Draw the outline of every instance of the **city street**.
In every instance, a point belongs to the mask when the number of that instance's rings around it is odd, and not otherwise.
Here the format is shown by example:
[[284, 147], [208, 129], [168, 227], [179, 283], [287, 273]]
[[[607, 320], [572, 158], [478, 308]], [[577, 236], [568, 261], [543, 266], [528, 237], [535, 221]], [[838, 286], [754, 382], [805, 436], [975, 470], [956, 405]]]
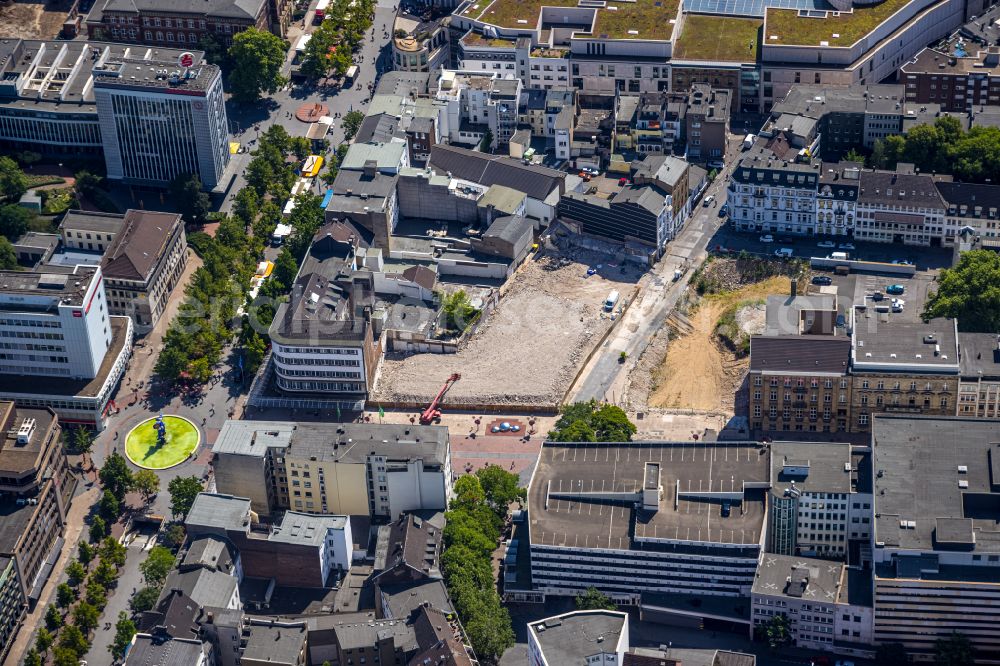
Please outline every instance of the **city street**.
[[[344, 141], [341, 118], [352, 110], [364, 111], [371, 96], [369, 85], [374, 89], [380, 75], [391, 69], [389, 62], [391, 48], [386, 34], [391, 33], [395, 13], [393, 0], [378, 0], [372, 27], [361, 49], [353, 57], [360, 70], [354, 85], [344, 89], [332, 81], [329, 85], [290, 85], [258, 104], [240, 105], [230, 102], [226, 108], [233, 135], [232, 139], [253, 150], [260, 134], [275, 124], [282, 126], [293, 136], [305, 136], [309, 126], [295, 118], [295, 112], [302, 104], [320, 102], [328, 105], [331, 115], [338, 115], [327, 137], [332, 150]], [[232, 172], [235, 176], [226, 193], [220, 211], [227, 212], [231, 209], [233, 197], [246, 185], [242, 173], [253, 156], [248, 152], [232, 155]], [[286, 75], [294, 53], [294, 45], [300, 35], [314, 30], [313, 21], [314, 11], [310, 10], [304, 21], [288, 31], [291, 45], [285, 67]]]

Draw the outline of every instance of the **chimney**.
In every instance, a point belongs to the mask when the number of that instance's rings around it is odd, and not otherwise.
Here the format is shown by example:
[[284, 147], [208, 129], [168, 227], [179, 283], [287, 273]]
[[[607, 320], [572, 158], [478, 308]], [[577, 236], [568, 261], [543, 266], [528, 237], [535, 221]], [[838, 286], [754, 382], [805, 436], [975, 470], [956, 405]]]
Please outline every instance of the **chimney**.
[[797, 296], [797, 279], [792, 279], [790, 285], [790, 294], [793, 298]]

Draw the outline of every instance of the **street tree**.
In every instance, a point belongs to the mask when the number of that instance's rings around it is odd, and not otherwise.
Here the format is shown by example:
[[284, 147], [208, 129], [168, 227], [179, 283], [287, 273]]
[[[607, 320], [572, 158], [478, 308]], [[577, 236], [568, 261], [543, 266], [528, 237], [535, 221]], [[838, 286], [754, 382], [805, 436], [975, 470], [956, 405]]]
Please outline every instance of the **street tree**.
[[935, 643], [935, 665], [940, 666], [972, 666], [976, 659], [976, 652], [967, 636], [958, 632], [953, 632], [947, 636], [938, 638]]
[[228, 54], [232, 67], [228, 80], [228, 88], [236, 101], [243, 103], [252, 103], [258, 101], [263, 93], [273, 94], [289, 81], [280, 73], [285, 61], [287, 45], [276, 35], [268, 31], [251, 27], [234, 36]]
[[100, 614], [97, 608], [85, 601], [78, 603], [72, 613], [74, 625], [78, 627], [86, 635], [98, 626]]
[[975, 250], [962, 254], [957, 265], [941, 271], [938, 277], [938, 289], [928, 298], [923, 315], [925, 319], [940, 317], [957, 318], [959, 329], [964, 332], [979, 332], [994, 333], [1000, 330], [1000, 254], [989, 250]]
[[144, 587], [137, 592], [130, 601], [130, 609], [135, 613], [141, 613], [152, 609], [158, 599], [160, 592], [159, 587]]
[[575, 603], [577, 610], [616, 610], [616, 606], [609, 596], [599, 591], [596, 587], [591, 586], [586, 589], [585, 592], [575, 598]]
[[522, 505], [526, 498], [526, 489], [519, 487], [519, 476], [504, 469], [497, 465], [489, 465], [476, 471], [476, 475], [479, 480], [488, 506], [500, 519], [506, 518], [511, 504], [517, 502]]
[[54, 632], [63, 625], [63, 618], [62, 614], [55, 604], [51, 604], [47, 607], [44, 619], [46, 628], [50, 631]]
[[83, 631], [77, 625], [66, 625], [61, 630], [59, 636], [59, 647], [65, 649], [69, 650], [79, 658], [84, 656], [89, 649], [90, 645]]
[[194, 502], [198, 494], [202, 492], [203, 488], [199, 479], [193, 475], [188, 477], [176, 477], [169, 482], [168, 487], [171, 498], [171, 512], [175, 518], [184, 518], [187, 514]]
[[108, 560], [102, 558], [99, 562], [92, 575], [92, 580], [95, 581], [100, 585], [106, 588], [110, 588], [114, 584], [117, 579], [117, 571], [112, 563]]
[[159, 477], [154, 471], [146, 469], [141, 469], [133, 474], [133, 489], [141, 495], [145, 503], [148, 503], [151, 499], [158, 491], [160, 482]]
[[115, 636], [112, 644], [108, 646], [108, 650], [116, 660], [121, 659], [124, 655], [133, 637], [137, 631], [136, 626], [124, 611], [120, 611], [118, 617], [115, 627]]
[[164, 531], [164, 539], [165, 541], [171, 549], [176, 551], [183, 543], [185, 539], [185, 530], [183, 524], [174, 522]]
[[86, 566], [89, 565], [96, 555], [96, 549], [90, 543], [81, 540], [78, 544], [78, 558], [80, 562]]
[[106, 460], [98, 475], [104, 488], [110, 491], [119, 502], [123, 501], [126, 494], [132, 483], [132, 475], [124, 457], [115, 450]]
[[91, 542], [96, 543], [100, 542], [108, 533], [108, 527], [106, 522], [100, 515], [94, 515], [89, 530], [89, 535]]
[[101, 542], [99, 550], [101, 559], [118, 568], [124, 566], [127, 555], [127, 548], [112, 537], [105, 537]]
[[4, 156], [0, 158], [0, 198], [16, 202], [24, 195], [28, 188], [29, 182], [28, 178], [18, 164], [10, 157]]
[[58, 585], [56, 592], [57, 593], [56, 602], [60, 608], [68, 608], [76, 599], [76, 591], [68, 583], [64, 582]]
[[99, 505], [99, 510], [102, 517], [109, 523], [114, 522], [118, 519], [121, 507], [121, 503], [119, 501], [111, 491], [106, 489], [103, 493]]
[[345, 141], [348, 141], [356, 135], [360, 128], [365, 116], [360, 110], [353, 110], [343, 116], [342, 125]]
[[35, 647], [31, 647], [26, 654], [23, 662], [24, 666], [43, 666], [43, 662], [42, 658]]
[[764, 627], [764, 632], [769, 645], [773, 649], [783, 646], [789, 643], [791, 639], [788, 620], [786, 616], [782, 614], [778, 614], [771, 617]]
[[605, 404], [599, 406], [595, 399], [585, 402], [579, 402], [564, 406], [554, 428], [549, 434], [550, 441], [574, 441], [624, 442], [631, 441], [631, 437], [637, 432], [636, 426], [627, 418], [627, 414], [620, 407]]
[[171, 198], [175, 203], [185, 222], [192, 224], [203, 224], [208, 214], [212, 209], [210, 197], [203, 191], [203, 185], [198, 175], [187, 173], [180, 173], [169, 183], [168, 190]]
[[910, 663], [908, 657], [905, 647], [900, 643], [884, 643], [877, 646], [875, 661], [880, 666], [906, 666]]
[[42, 655], [46, 654], [54, 642], [54, 636], [44, 627], [40, 627], [36, 633], [35, 648]]
[[66, 571], [69, 585], [74, 588], [78, 587], [82, 581], [86, 578], [87, 573], [85, 567], [77, 560], [75, 560], [67, 566]]
[[52, 666], [78, 666], [78, 661], [80, 654], [86, 654], [86, 649], [79, 654], [76, 650], [61, 645], [53, 650], [53, 655]]
[[107, 603], [107, 590], [95, 576], [90, 579], [87, 584], [84, 598], [86, 603], [90, 604], [99, 610], [103, 610]]
[[143, 575], [144, 581], [148, 586], [161, 585], [174, 565], [175, 558], [173, 553], [168, 549], [162, 546], [154, 546], [149, 552], [147, 558], [140, 565], [140, 570]]

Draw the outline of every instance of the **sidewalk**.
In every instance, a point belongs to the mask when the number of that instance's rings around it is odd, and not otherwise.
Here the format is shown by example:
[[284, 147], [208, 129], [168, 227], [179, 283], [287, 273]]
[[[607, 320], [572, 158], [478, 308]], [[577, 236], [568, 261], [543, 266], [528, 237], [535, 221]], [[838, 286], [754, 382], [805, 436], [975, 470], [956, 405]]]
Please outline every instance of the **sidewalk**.
[[53, 600], [55, 589], [62, 580], [65, 568], [76, 555], [79, 538], [86, 527], [84, 519], [99, 496], [99, 488], [94, 486], [74, 498], [67, 514], [63, 549], [41, 593], [34, 610], [26, 616], [6, 658], [3, 662], [3, 666], [15, 666], [21, 663], [25, 652], [33, 644], [35, 631], [42, 623], [46, 609]]

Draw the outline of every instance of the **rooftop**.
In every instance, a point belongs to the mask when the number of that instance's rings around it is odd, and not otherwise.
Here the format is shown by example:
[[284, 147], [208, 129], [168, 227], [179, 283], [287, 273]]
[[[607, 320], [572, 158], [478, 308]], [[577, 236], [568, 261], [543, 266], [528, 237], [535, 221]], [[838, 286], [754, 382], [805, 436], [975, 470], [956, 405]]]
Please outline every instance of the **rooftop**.
[[348, 516], [336, 515], [316, 515], [293, 511], [286, 511], [283, 515], [280, 523], [274, 526], [267, 538], [268, 541], [282, 543], [314, 546], [319, 547], [325, 542], [329, 530], [344, 530], [348, 524]]
[[960, 355], [960, 371], [963, 378], [979, 379], [1000, 379], [1000, 336], [992, 333], [960, 333], [958, 335]]
[[[0, 271], [0, 309], [16, 311], [54, 309], [58, 305], [73, 307], [82, 306], [96, 272], [96, 268], [89, 266], [80, 266], [66, 267], [46, 265], [34, 271]], [[32, 299], [32, 303], [18, 304], [22, 296], [50, 297], [51, 301], [45, 305], [41, 305], [41, 299]]]
[[226, 494], [202, 492], [195, 499], [185, 521], [187, 525], [220, 530], [244, 531], [249, 528], [250, 521], [251, 503], [249, 499], [237, 497]]
[[932, 176], [928, 174], [911, 174], [883, 171], [862, 170], [860, 174], [861, 191], [859, 197], [859, 202], [872, 203], [882, 203], [890, 206], [913, 207], [945, 208], [944, 202], [934, 183]]
[[856, 371], [902, 368], [915, 368], [937, 373], [957, 373], [959, 369], [957, 322], [953, 319], [938, 318], [925, 322], [907, 322], [892, 318], [882, 322], [873, 317], [860, 317], [854, 326], [852, 350], [852, 367]]
[[771, 445], [771, 469], [772, 493], [779, 496], [793, 487], [804, 493], [851, 493], [856, 485], [856, 471], [853, 467], [851, 445], [846, 443], [834, 442], [825, 442], [819, 443], [774, 441]]
[[568, 666], [589, 663], [587, 658], [602, 653], [613, 653], [628, 648], [627, 613], [603, 610], [590, 611], [576, 611], [530, 623], [527, 628], [537, 642], [543, 653], [545, 662], [554, 666]]
[[284, 448], [288, 456], [316, 456], [321, 460], [352, 463], [363, 462], [372, 450], [394, 461], [422, 458], [428, 463], [443, 465], [447, 456], [449, 441], [447, 427], [395, 424], [371, 424], [349, 423], [329, 424], [305, 422], [263, 422], [228, 420], [224, 425], [213, 447], [213, 453], [264, 456], [268, 447]]
[[674, 44], [672, 60], [693, 60], [755, 63], [757, 59], [759, 50], [762, 21], [758, 19], [736, 18], [716, 15], [694, 14], [685, 14], [683, 18], [683, 26], [679, 37]]
[[300, 658], [306, 644], [307, 632], [305, 622], [295, 624], [284, 623], [280, 626], [273, 626], [268, 624], [252, 623], [250, 627], [250, 634], [243, 652], [246, 659], [251, 659], [256, 662], [265, 662], [283, 666], [297, 666], [302, 663]]
[[60, 377], [32, 376], [30, 382], [26, 383], [22, 374], [0, 374], [0, 396], [10, 399], [23, 397], [31, 399], [41, 396], [47, 398], [55, 396], [68, 396], [80, 398], [95, 398], [101, 394], [125, 347], [126, 342], [131, 341], [128, 333], [130, 326], [128, 317], [110, 316], [109, 321], [111, 326], [112, 340], [94, 379], [71, 379]]
[[44, 446], [48, 441], [55, 419], [53, 412], [47, 409], [17, 408], [14, 402], [0, 400], [0, 425], [5, 431], [0, 440], [0, 477], [18, 477], [32, 470], [36, 470], [44, 457], [46, 451]]
[[839, 12], [839, 16], [833, 16], [832, 11], [783, 9], [769, 8], [765, 12], [764, 45], [782, 45], [848, 47], [867, 35], [898, 11], [916, 0], [885, 0], [875, 5], [855, 5], [847, 12]]
[[757, 335], [751, 336], [750, 353], [750, 370], [754, 372], [783, 374], [789, 372], [820, 375], [846, 375], [850, 358], [851, 340], [844, 336], [810, 335]]
[[[544, 27], [541, 20], [541, 8], [579, 8], [587, 13], [572, 11], [570, 23], [578, 25], [578, 33], [590, 33], [591, 24], [593, 28], [593, 37], [603, 39], [617, 39], [670, 40], [673, 29], [673, 22], [681, 0], [657, 0], [612, 1], [599, 8], [579, 4], [579, 0], [494, 0], [488, 3], [471, 4], [462, 12], [464, 16], [503, 28], [534, 29]], [[550, 15], [549, 20], [558, 23], [563, 23]]]
[[129, 650], [125, 666], [146, 666], [152, 664], [159, 666], [188, 666], [199, 663], [204, 656], [201, 640], [191, 639], [171, 639], [167, 637], [155, 637], [148, 634], [137, 634], [134, 643]]
[[454, 178], [489, 186], [498, 184], [520, 191], [537, 200], [544, 200], [556, 189], [561, 195], [565, 190], [565, 182], [566, 174], [549, 168], [533, 165], [526, 165], [517, 160], [495, 155], [490, 155], [449, 145], [435, 144], [431, 150], [429, 165], [438, 173], [448, 173]]
[[77, 230], [116, 234], [121, 228], [124, 222], [123, 215], [115, 213], [111, 213], [77, 210], [68, 210], [59, 224], [60, 230]]
[[227, 573], [204, 568], [200, 568], [186, 572], [173, 571], [168, 575], [161, 593], [161, 601], [178, 590], [202, 607], [215, 607], [228, 608], [237, 588], [237, 581], [235, 577]]
[[752, 591], [754, 595], [777, 596], [785, 596], [831, 604], [836, 603], [840, 595], [841, 586], [846, 583], [845, 565], [841, 562], [765, 553], [761, 558], [754, 580]]
[[[630, 549], [645, 538], [681, 542], [713, 542], [756, 547], [761, 541], [764, 509], [763, 492], [754, 492], [769, 485], [769, 465], [767, 449], [755, 443], [700, 444], [661, 442], [586, 444], [546, 442], [542, 447], [528, 492], [532, 544], [588, 548]], [[659, 496], [657, 510], [636, 509], [637, 501], [641, 502], [646, 463], [659, 463]], [[727, 517], [720, 517], [719, 493], [732, 495], [734, 503], [742, 504]]]
[[1000, 553], [1000, 422], [967, 418], [876, 415], [873, 420], [875, 541], [877, 546], [910, 551], [964, 551]]
[[134, 210], [130, 210], [124, 215], [122, 227], [106, 251], [101, 270], [108, 279], [149, 280], [161, 257], [169, 250], [169, 243], [177, 229], [183, 225], [180, 214]]

